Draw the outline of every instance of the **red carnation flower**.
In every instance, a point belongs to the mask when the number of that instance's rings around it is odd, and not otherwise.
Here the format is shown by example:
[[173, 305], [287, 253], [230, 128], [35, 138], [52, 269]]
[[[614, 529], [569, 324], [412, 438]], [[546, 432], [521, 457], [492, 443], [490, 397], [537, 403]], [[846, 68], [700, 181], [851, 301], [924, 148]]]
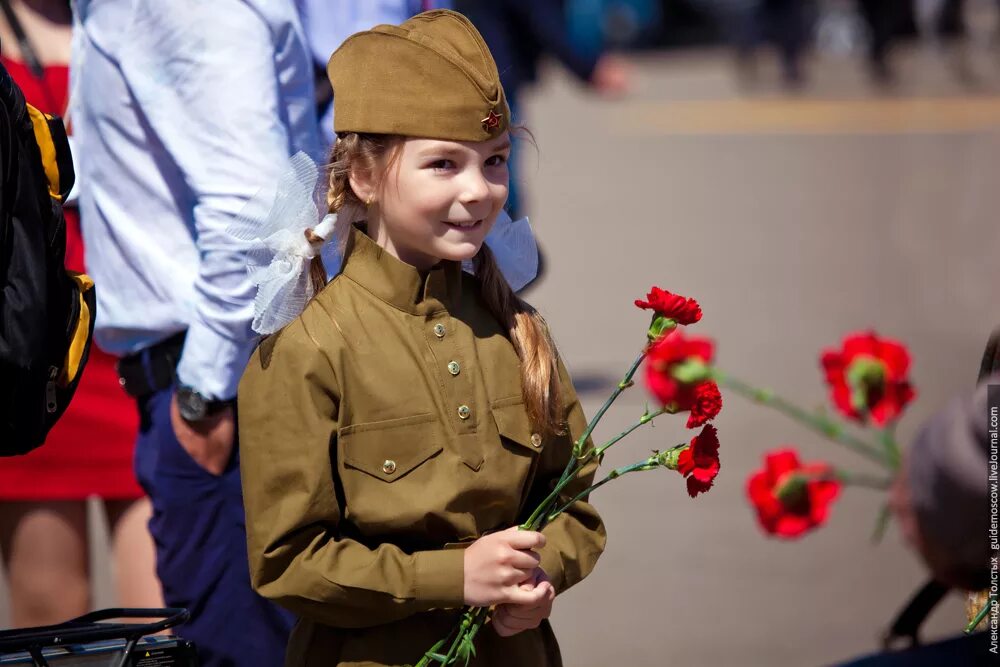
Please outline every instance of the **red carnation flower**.
[[712, 486], [715, 478], [720, 470], [719, 443], [715, 427], [707, 424], [701, 432], [691, 440], [690, 445], [679, 454], [677, 471], [686, 478], [689, 497], [695, 497], [700, 493], [708, 491]]
[[718, 387], [705, 374], [714, 354], [714, 343], [708, 338], [689, 338], [679, 332], [659, 339], [648, 349], [645, 374], [647, 387], [662, 406], [670, 406], [676, 411], [692, 411], [687, 427], [695, 428], [714, 418], [721, 408], [721, 397], [718, 393]]
[[634, 302], [638, 308], [655, 310], [657, 315], [673, 320], [676, 324], [687, 325], [700, 321], [703, 312], [695, 299], [679, 296], [655, 286], [653, 286], [647, 295], [647, 301], [638, 300]]
[[686, 426], [690, 428], [697, 428], [714, 419], [722, 409], [722, 397], [717, 384], [711, 380], [697, 385], [694, 391], [694, 399]]
[[830, 503], [839, 495], [841, 483], [833, 477], [833, 468], [825, 463], [802, 465], [793, 449], [771, 451], [766, 455], [764, 469], [756, 472], [748, 479], [747, 490], [750, 501], [756, 510], [759, 523], [765, 532], [784, 538], [797, 538], [826, 522]]
[[844, 415], [863, 423], [870, 417], [878, 426], [883, 426], [899, 417], [904, 407], [916, 396], [907, 378], [910, 360], [905, 346], [895, 341], [878, 337], [874, 332], [850, 334], [844, 338], [841, 350], [830, 349], [823, 352], [821, 360], [834, 404]]

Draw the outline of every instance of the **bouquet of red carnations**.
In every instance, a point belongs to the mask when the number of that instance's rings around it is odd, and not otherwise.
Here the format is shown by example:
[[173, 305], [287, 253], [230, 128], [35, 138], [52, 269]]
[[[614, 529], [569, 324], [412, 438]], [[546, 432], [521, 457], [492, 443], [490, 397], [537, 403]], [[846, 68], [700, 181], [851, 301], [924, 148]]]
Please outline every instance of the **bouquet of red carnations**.
[[[722, 398], [709, 366], [712, 348], [711, 342], [686, 338], [680, 329], [701, 320], [701, 308], [694, 299], [677, 296], [654, 286], [645, 300], [635, 301], [638, 307], [654, 311], [641, 352], [575, 443], [573, 451], [559, 480], [548, 497], [541, 502], [519, 528], [538, 531], [577, 501], [588, 497], [591, 492], [629, 473], [665, 468], [676, 471], [685, 478], [688, 493], [692, 498], [710, 489], [720, 469], [718, 435], [715, 427], [709, 423], [721, 410]], [[687, 429], [702, 429], [694, 437], [628, 465], [611, 470], [604, 477], [573, 497], [565, 497], [564, 490], [589, 463], [603, 461], [604, 454], [632, 432], [662, 415], [688, 413], [686, 424]], [[630, 427], [599, 446], [586, 448], [594, 429], [617, 398], [634, 384], [633, 378], [645, 360], [645, 382], [657, 401], [657, 409], [647, 408]], [[416, 666], [466, 664], [475, 654], [475, 637], [487, 620], [491, 610], [486, 608], [466, 608], [455, 629], [426, 652]]]

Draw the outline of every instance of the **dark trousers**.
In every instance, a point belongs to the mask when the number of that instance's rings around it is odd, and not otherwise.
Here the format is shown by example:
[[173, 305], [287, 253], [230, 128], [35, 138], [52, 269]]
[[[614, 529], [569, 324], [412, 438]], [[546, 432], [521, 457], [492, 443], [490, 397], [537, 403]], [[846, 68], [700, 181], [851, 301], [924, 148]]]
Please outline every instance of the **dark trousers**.
[[156, 545], [158, 572], [167, 606], [188, 608], [192, 620], [177, 629], [177, 634], [197, 644], [201, 665], [209, 667], [281, 667], [293, 616], [252, 591], [249, 575], [244, 512], [240, 480], [238, 446], [226, 470], [218, 477], [201, 468], [179, 444], [170, 425], [169, 407], [173, 389], [167, 388], [139, 400], [141, 427], [134, 461], [138, 480], [153, 502], [153, 517], [148, 524]]
[[755, 6], [740, 11], [733, 17], [730, 31], [740, 57], [748, 57], [759, 44], [766, 40], [773, 42], [779, 51], [786, 76], [798, 76], [799, 61], [807, 42], [808, 22], [808, 4], [802, 0], [764, 0]]
[[886, 56], [891, 45], [901, 12], [901, 7], [898, 0], [858, 0], [859, 11], [868, 25], [871, 38], [869, 50], [869, 58], [872, 63], [880, 66], [885, 64]]

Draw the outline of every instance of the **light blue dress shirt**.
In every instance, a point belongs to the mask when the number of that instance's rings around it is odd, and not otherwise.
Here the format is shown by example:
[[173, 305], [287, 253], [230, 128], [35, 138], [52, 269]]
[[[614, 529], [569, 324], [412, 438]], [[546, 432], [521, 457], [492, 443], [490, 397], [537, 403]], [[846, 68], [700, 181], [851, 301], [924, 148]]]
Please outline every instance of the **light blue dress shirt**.
[[98, 287], [97, 342], [116, 355], [131, 353], [187, 329], [187, 338], [177, 372], [179, 381], [213, 398], [232, 398], [254, 341], [249, 325], [253, 315], [254, 288], [248, 278], [246, 260], [226, 232], [230, 222], [256, 192], [279, 177], [291, 155], [300, 150], [319, 159], [319, 137], [314, 105], [313, 71], [307, 45], [293, 0], [77, 0], [72, 75], [73, 100], [71, 114], [81, 184], [80, 205], [88, 268]]

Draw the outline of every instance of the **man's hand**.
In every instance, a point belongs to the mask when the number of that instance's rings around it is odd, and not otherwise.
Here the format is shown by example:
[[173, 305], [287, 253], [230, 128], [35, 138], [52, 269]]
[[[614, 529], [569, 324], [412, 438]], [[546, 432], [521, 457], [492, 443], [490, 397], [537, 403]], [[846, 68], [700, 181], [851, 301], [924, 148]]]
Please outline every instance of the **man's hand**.
[[632, 71], [628, 61], [615, 54], [605, 54], [598, 60], [590, 80], [590, 85], [600, 94], [606, 97], [615, 98], [625, 96], [632, 89]]
[[233, 408], [228, 406], [216, 413], [196, 423], [189, 423], [180, 416], [176, 395], [171, 397], [170, 412], [171, 425], [178, 441], [196, 463], [213, 475], [221, 475], [225, 470], [231, 458], [235, 437], [235, 422]]
[[507, 604], [501, 604], [496, 607], [492, 619], [493, 626], [498, 635], [502, 637], [509, 637], [525, 630], [536, 628], [542, 621], [550, 616], [555, 595], [555, 590], [546, 574], [541, 568], [537, 568], [532, 578], [521, 584], [520, 589], [527, 591], [533, 591], [541, 596], [541, 601], [529, 605]]

